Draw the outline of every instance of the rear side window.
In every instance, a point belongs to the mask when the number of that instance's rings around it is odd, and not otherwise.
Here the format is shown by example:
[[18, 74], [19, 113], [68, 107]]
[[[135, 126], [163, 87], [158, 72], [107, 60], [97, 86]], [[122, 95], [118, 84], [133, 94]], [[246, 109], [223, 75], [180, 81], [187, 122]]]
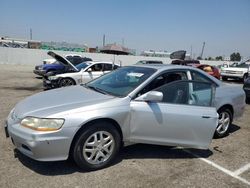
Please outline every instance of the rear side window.
[[212, 81], [208, 78], [200, 73], [195, 71], [191, 71], [192, 80], [197, 81], [206, 82], [211, 83]]
[[[207, 77], [204, 75], [200, 73], [195, 71], [191, 71], [192, 80], [200, 82], [203, 82], [212, 84], [216, 86], [217, 84], [215, 83]], [[206, 85], [202, 84], [204, 85], [200, 84], [201, 85], [197, 84], [196, 84], [193, 89], [196, 90], [203, 90], [207, 89]]]
[[236, 67], [243, 68], [248, 68], [249, 66], [249, 64], [243, 63], [244, 64], [240, 64]]

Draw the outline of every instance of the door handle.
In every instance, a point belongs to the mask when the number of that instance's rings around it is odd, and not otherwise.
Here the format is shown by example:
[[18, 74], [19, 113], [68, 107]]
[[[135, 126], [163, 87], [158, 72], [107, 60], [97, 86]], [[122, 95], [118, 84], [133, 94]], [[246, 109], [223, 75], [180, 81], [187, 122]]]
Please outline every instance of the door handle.
[[203, 115], [202, 118], [208, 119], [212, 117], [211, 116], [207, 116]]

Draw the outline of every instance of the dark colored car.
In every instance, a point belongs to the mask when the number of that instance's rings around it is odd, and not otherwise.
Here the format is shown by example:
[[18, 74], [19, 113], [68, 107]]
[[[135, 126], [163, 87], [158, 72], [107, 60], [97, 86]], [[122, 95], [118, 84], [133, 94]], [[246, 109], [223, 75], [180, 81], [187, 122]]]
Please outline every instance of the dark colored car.
[[142, 60], [140, 61], [139, 61], [136, 63], [137, 65], [142, 64], [163, 64], [163, 62], [162, 61], [154, 60]]
[[245, 92], [246, 96], [246, 102], [248, 102], [249, 104], [250, 100], [250, 77], [248, 77], [244, 83], [243, 88]]
[[[38, 75], [43, 77], [48, 73], [58, 74], [62, 73], [71, 72], [71, 67], [64, 64], [60, 61], [55, 61], [54, 63], [50, 64], [44, 64], [35, 66], [35, 70], [33, 70], [34, 73]], [[71, 55], [70, 56], [66, 56], [65, 58], [74, 65], [77, 65], [83, 62], [88, 61], [92, 61], [92, 59], [90, 58]], [[49, 53], [47, 54], [51, 56], [51, 52], [47, 52]]]
[[180, 65], [185, 65], [196, 64], [200, 64], [199, 60], [187, 60], [175, 59], [177, 60], [173, 60], [171, 63], [171, 64]]

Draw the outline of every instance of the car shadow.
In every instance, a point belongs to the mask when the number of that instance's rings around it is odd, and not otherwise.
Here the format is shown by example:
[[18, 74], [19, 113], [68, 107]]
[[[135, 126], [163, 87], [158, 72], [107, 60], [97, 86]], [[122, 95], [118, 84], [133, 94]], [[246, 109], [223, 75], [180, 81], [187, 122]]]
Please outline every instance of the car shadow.
[[17, 86], [11, 87], [9, 86], [1, 87], [1, 89], [10, 90], [22, 91], [20, 90], [29, 91], [41, 91], [42, 87], [42, 84], [38, 83], [40, 84], [37, 84], [33, 86]]
[[[242, 128], [237, 125], [233, 124], [231, 124], [229, 128], [228, 135], [225, 135], [228, 136], [231, 134], [232, 134], [237, 131], [241, 129]], [[222, 139], [220, 138], [212, 138], [215, 139]]]
[[[196, 158], [195, 156], [180, 148], [173, 147], [143, 144], [137, 144], [135, 145], [129, 146], [122, 148], [120, 152], [111, 166], [115, 165], [119, 163], [124, 160], [133, 159], [185, 159]], [[39, 174], [47, 176], [51, 176], [71, 174], [77, 172], [85, 173], [88, 172], [79, 168], [73, 161], [69, 160], [64, 161], [48, 162], [42, 162], [36, 161], [24, 155], [16, 149], [14, 151], [16, 158], [25, 166], [35, 172]], [[192, 153], [193, 152], [201, 157], [207, 158], [214, 153], [209, 150], [192, 149]]]
[[241, 127], [237, 126], [239, 125], [231, 124], [229, 130], [229, 135], [241, 129]]

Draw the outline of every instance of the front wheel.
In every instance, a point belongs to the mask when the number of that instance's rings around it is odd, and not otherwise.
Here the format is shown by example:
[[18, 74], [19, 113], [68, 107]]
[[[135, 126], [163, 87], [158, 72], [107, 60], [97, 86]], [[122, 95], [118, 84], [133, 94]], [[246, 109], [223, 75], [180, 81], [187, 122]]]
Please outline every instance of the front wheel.
[[69, 86], [76, 85], [75, 81], [73, 79], [69, 78], [62, 78], [59, 82], [59, 87], [65, 87]]
[[227, 77], [223, 76], [222, 75], [222, 80], [225, 81], [229, 80], [228, 79]]
[[87, 127], [80, 135], [77, 139], [73, 148], [73, 158], [77, 165], [81, 168], [89, 171], [92, 170], [97, 170], [106, 167], [112, 163], [115, 157], [118, 152], [121, 145], [121, 138], [119, 133], [115, 127], [111, 124], [107, 122], [102, 123], [96, 123]]
[[215, 131], [214, 137], [217, 138], [221, 138], [227, 135], [229, 131], [229, 128], [232, 123], [232, 113], [229, 109], [225, 108], [223, 108], [218, 111], [219, 117], [219, 121], [217, 127]]

